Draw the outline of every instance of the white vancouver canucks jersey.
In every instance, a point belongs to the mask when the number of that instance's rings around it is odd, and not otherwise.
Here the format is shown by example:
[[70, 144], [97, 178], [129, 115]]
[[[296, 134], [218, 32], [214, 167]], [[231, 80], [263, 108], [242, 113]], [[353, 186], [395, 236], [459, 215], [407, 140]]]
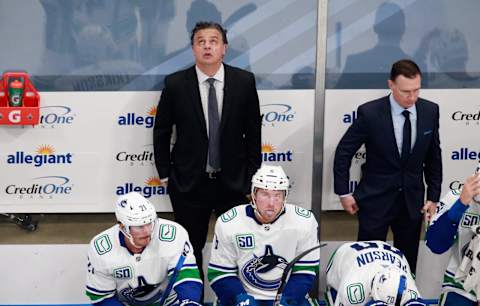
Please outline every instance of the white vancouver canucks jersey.
[[[465, 291], [461, 282], [454, 279], [456, 272], [462, 261], [464, 252], [468, 247], [474, 233], [471, 228], [480, 224], [480, 205], [473, 203], [467, 207], [467, 209], [461, 218], [458, 228], [454, 243], [451, 247], [451, 256], [446, 270], [444, 276], [443, 291], [453, 291], [468, 298], [473, 301], [478, 300], [474, 295]], [[460, 190], [454, 190], [448, 192], [441, 200], [437, 206], [437, 213], [432, 220], [430, 226], [434, 226], [434, 223], [444, 214], [448, 212], [459, 198]], [[445, 241], [446, 244], [451, 243], [451, 241]]]
[[355, 305], [364, 305], [371, 300], [371, 284], [375, 274], [385, 267], [396, 266], [407, 274], [407, 285], [406, 289], [409, 293], [402, 298], [402, 305], [409, 300], [420, 297], [418, 290], [412, 277], [408, 263], [405, 257], [399, 250], [388, 244], [382, 241], [365, 241], [363, 242], [345, 243], [337, 249], [330, 259], [327, 268], [327, 300], [330, 305], [340, 306]]
[[[289, 262], [302, 252], [319, 244], [317, 236], [317, 221], [309, 210], [290, 204], [286, 204], [284, 212], [271, 224], [260, 224], [253, 216], [253, 209], [251, 204], [238, 206], [226, 212], [217, 220], [208, 274], [212, 284], [221, 279], [228, 276], [235, 276], [239, 278], [246, 292], [258, 300], [270, 300], [274, 299], [279, 286], [282, 273]], [[292, 273], [315, 275], [319, 268], [320, 250], [315, 250], [304, 257], [293, 267]]]
[[[88, 252], [88, 262], [86, 286], [86, 293], [91, 299], [95, 303], [113, 296], [117, 293], [121, 301], [122, 291], [137, 287], [144, 292], [150, 290], [160, 285], [166, 286], [167, 278], [173, 271], [184, 248], [190, 249], [181, 270], [176, 279], [175, 286], [186, 281], [201, 282], [193, 253], [186, 230], [180, 225], [169, 220], [157, 219], [154, 227], [152, 239], [141, 254], [132, 254], [124, 245], [125, 236], [120, 231], [117, 224], [94, 237], [91, 241]], [[175, 295], [173, 291], [167, 302], [175, 301]]]

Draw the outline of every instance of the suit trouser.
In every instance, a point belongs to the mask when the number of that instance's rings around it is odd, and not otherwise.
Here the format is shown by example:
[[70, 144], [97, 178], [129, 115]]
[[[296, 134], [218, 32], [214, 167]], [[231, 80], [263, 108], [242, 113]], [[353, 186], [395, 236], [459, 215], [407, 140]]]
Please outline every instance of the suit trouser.
[[397, 248], [404, 254], [409, 264], [412, 273], [416, 273], [416, 266], [418, 251], [420, 234], [422, 222], [422, 216], [419, 212], [418, 218], [412, 218], [409, 213], [405, 201], [405, 197], [403, 192], [399, 192], [393, 204], [387, 214], [380, 214], [375, 212], [375, 207], [367, 209], [359, 202], [358, 222], [359, 220], [358, 241], [379, 240], [386, 241], [389, 226], [393, 233], [393, 245]]
[[248, 203], [244, 194], [237, 192], [228, 190], [222, 183], [220, 177], [221, 173], [218, 173], [216, 178], [210, 178], [207, 174], [203, 175], [199, 183], [191, 192], [180, 192], [173, 184], [169, 184], [169, 193], [172, 204], [175, 220], [185, 228], [188, 232], [190, 241], [193, 247], [197, 263], [202, 278], [204, 280], [202, 251], [206, 242], [210, 219], [212, 212], [218, 217], [229, 209], [238, 205]]

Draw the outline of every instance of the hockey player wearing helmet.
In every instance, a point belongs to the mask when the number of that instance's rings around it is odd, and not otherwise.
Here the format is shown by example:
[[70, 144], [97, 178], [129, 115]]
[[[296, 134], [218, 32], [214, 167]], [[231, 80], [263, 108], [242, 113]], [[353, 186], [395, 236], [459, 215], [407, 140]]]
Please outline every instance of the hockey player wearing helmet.
[[[153, 204], [137, 192], [131, 192], [118, 198], [115, 208], [115, 213], [118, 223], [110, 228], [97, 235], [91, 240], [88, 255], [86, 292], [93, 304], [101, 306], [124, 305], [141, 305], [148, 301], [152, 304], [166, 298], [164, 305], [180, 304], [189, 306], [198, 305], [203, 288], [199, 273], [187, 234], [184, 228], [175, 222], [158, 218]], [[179, 270], [176, 278], [172, 281], [173, 290], [164, 292], [174, 269]]]
[[399, 250], [383, 241], [364, 241], [362, 242], [346, 243], [339, 247], [332, 256], [327, 266], [327, 290], [326, 297], [328, 305], [335, 306], [365, 305], [372, 306], [425, 306], [410, 271], [409, 265], [405, 257]]
[[[263, 165], [252, 178], [252, 203], [238, 206], [228, 211], [218, 218], [215, 228], [215, 233], [208, 271], [208, 279], [222, 306], [245, 305], [254, 306], [259, 305], [272, 306], [275, 298], [282, 273], [287, 264], [300, 253], [318, 244], [317, 231], [317, 221], [310, 211], [295, 205], [286, 203], [289, 186], [288, 177], [280, 166]], [[291, 276], [287, 283], [280, 304], [287, 306], [308, 304], [306, 296], [314, 281], [319, 266], [320, 250], [308, 254], [295, 265]]]
[[281, 166], [277, 166], [263, 165], [252, 178], [251, 194], [252, 200], [252, 205], [255, 211], [257, 218], [263, 223], [271, 223], [284, 209], [289, 187], [289, 180]]
[[[437, 205], [437, 211], [428, 228], [426, 236], [426, 244], [433, 253], [441, 254], [451, 250], [449, 263], [444, 274], [444, 278], [442, 286], [442, 292], [439, 305], [446, 306], [477, 306], [480, 296], [480, 292], [477, 292], [478, 284], [478, 279], [476, 280], [477, 288], [465, 288], [467, 280], [462, 270], [463, 260], [468, 259], [467, 251], [471, 246], [471, 242], [475, 244], [474, 238], [478, 235], [478, 227], [480, 224], [478, 217], [480, 214], [480, 163], [476, 169], [475, 174], [468, 177], [462, 185], [461, 189], [451, 190], [443, 197]], [[472, 278], [479, 278], [478, 271], [469, 273]], [[470, 254], [470, 258], [475, 257], [476, 259], [476, 254]]]

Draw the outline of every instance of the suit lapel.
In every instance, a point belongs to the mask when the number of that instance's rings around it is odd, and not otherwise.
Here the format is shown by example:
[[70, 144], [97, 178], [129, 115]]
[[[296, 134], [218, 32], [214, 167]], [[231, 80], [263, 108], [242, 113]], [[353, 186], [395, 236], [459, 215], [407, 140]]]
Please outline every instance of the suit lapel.
[[197, 75], [195, 69], [195, 65], [187, 70], [186, 75], [186, 84], [185, 89], [190, 93], [192, 105], [194, 112], [201, 123], [201, 127], [205, 135], [207, 135], [206, 123], [202, 105], [200, 95], [198, 80]]
[[419, 147], [419, 143], [423, 140], [423, 134], [426, 128], [426, 121], [424, 118], [425, 111], [421, 102], [422, 101], [417, 101], [415, 104], [417, 115], [417, 120], [416, 118], [417, 123], [416, 130], [416, 138], [414, 146], [412, 150], [412, 155], [414, 154], [415, 150]]
[[222, 111], [220, 125], [220, 130], [222, 130], [224, 126], [228, 119], [227, 119], [230, 114], [230, 110], [233, 102], [234, 96], [235, 95], [231, 93], [234, 87], [232, 85], [234, 81], [233, 80], [232, 71], [229, 66], [224, 64], [224, 92], [222, 104]]
[[394, 153], [395, 159], [399, 161], [401, 159], [396, 140], [394, 129], [390, 103], [389, 98], [389, 96], [386, 96], [382, 105], [383, 108], [381, 113], [383, 114], [383, 119], [386, 133], [386, 140], [387, 140], [386, 144], [394, 148]]

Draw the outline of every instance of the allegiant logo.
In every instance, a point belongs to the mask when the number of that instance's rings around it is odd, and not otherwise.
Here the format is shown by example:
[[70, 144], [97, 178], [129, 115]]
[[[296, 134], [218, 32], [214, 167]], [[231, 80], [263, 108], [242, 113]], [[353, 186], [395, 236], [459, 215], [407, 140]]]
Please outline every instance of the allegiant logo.
[[42, 177], [37, 177], [32, 179], [34, 183], [24, 186], [13, 184], [7, 186], [5, 190], [6, 194], [13, 195], [69, 195], [72, 191], [72, 185], [69, 178], [62, 176], [44, 176]]
[[454, 160], [479, 160], [480, 156], [480, 152], [472, 150], [466, 147], [464, 147], [457, 150], [453, 150], [451, 154], [451, 159]]
[[274, 152], [276, 151], [273, 145], [269, 144], [263, 144], [261, 149], [262, 153], [262, 160], [265, 162], [291, 162], [293, 159], [293, 151], [289, 150], [282, 152]]
[[54, 147], [47, 145], [40, 145], [34, 154], [27, 154], [22, 151], [18, 151], [13, 154], [7, 155], [7, 164], [31, 164], [35, 167], [39, 167], [43, 166], [47, 164], [72, 164], [72, 153], [60, 154], [54, 154], [55, 152]]
[[154, 195], [164, 195], [168, 193], [167, 187], [161, 186], [159, 177], [151, 177], [144, 182], [146, 183], [142, 186], [137, 185], [131, 182], [127, 182], [122, 185], [116, 187], [116, 195], [120, 196], [128, 193], [134, 191], [143, 194], [145, 198], [149, 198]]
[[146, 128], [152, 128], [154, 124], [155, 117], [157, 109], [154, 105], [147, 113], [147, 116], [142, 116], [135, 113], [127, 113], [126, 115], [122, 115], [118, 117], [118, 125], [123, 126], [143, 126]]
[[355, 111], [350, 112], [352, 113], [347, 113], [343, 115], [342, 120], [342, 122], [346, 124], [350, 124], [354, 122], [357, 118], [357, 112]]
[[262, 110], [262, 125], [275, 125], [275, 123], [286, 123], [291, 122], [294, 120], [296, 112], [294, 112], [292, 106], [285, 104], [278, 103], [276, 104], [266, 104], [261, 106]]

